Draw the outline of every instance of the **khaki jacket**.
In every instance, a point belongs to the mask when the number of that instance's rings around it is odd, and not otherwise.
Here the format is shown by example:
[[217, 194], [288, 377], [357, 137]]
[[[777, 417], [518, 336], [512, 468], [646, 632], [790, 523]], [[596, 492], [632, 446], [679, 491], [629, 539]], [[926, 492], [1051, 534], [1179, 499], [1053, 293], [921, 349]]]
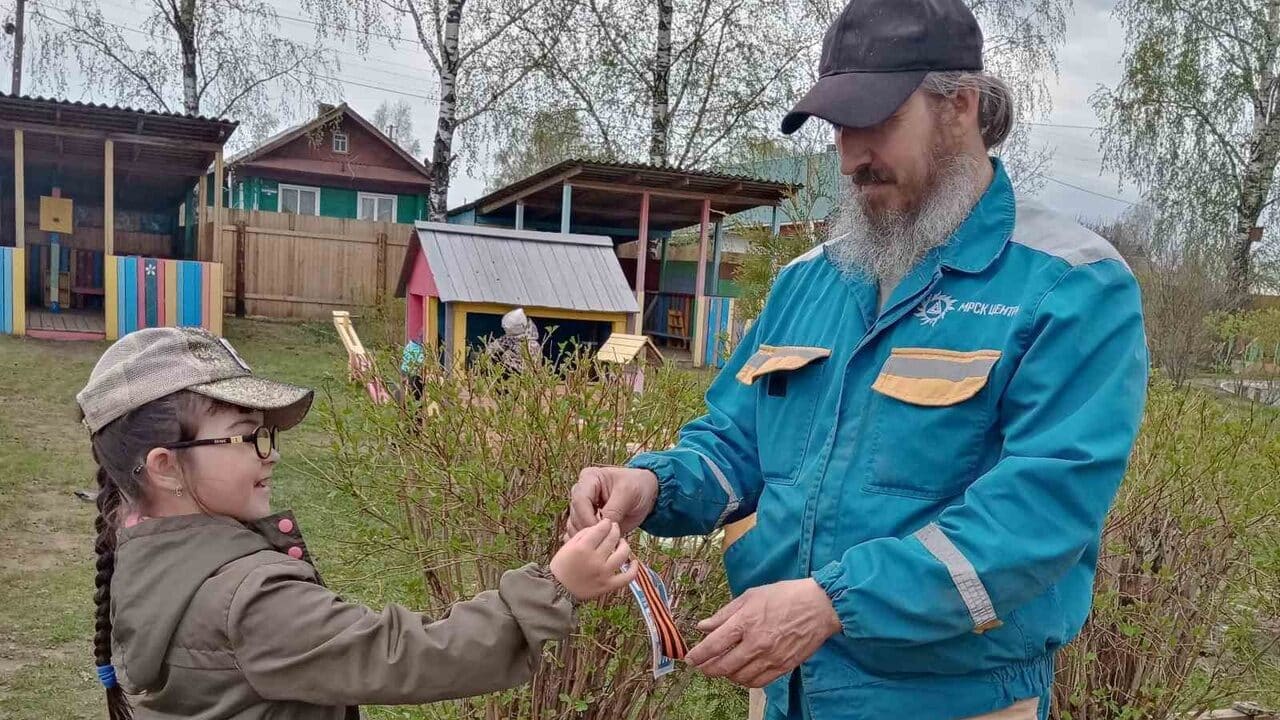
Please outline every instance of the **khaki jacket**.
[[111, 583], [114, 663], [122, 686], [130, 695], [138, 720], [177, 718], [256, 720], [339, 720], [358, 716], [355, 705], [423, 703], [493, 692], [526, 683], [537, 668], [545, 642], [564, 638], [577, 622], [571, 600], [545, 570], [533, 565], [503, 574], [498, 588], [454, 606], [444, 617], [434, 620], [394, 604], [379, 611], [343, 601], [321, 584], [294, 517], [284, 512], [247, 525], [224, 517], [199, 515], [154, 519], [119, 531], [116, 567]]

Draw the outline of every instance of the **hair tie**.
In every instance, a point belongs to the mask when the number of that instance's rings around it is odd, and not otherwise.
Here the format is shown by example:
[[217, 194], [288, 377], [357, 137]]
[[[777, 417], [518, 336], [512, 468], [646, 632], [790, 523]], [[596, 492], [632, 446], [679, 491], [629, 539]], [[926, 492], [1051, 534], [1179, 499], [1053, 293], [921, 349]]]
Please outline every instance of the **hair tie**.
[[117, 686], [117, 681], [113, 665], [109, 664], [96, 667], [98, 676], [103, 686], [107, 689], [111, 689]]

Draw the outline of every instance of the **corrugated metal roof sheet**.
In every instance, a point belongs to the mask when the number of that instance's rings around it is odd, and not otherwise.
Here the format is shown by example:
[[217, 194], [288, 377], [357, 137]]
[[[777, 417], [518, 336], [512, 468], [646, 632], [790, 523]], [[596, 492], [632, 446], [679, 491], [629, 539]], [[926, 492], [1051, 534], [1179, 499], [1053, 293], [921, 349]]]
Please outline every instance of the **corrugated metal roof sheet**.
[[638, 305], [615, 254], [609, 237], [563, 234], [441, 223], [419, 222], [417, 226], [419, 238], [442, 300], [446, 302], [472, 302], [599, 312], [638, 313]]
[[[825, 220], [834, 208], [834, 200], [839, 197], [842, 176], [839, 171], [839, 158], [836, 151], [828, 151], [820, 154], [779, 158], [738, 166], [734, 169], [751, 172], [758, 176], [804, 188], [801, 203], [785, 202], [778, 206], [780, 224]], [[732, 215], [728, 221], [728, 225], [771, 225], [773, 208], [761, 207]]]
[[80, 101], [34, 95], [14, 95], [10, 93], [0, 92], [0, 98], [30, 101], [80, 109], [117, 111], [145, 115], [158, 118], [164, 118], [192, 120], [238, 126], [239, 122], [219, 117], [136, 108], [127, 106]]
[[756, 176], [685, 169], [659, 165], [580, 159], [569, 159], [545, 168], [531, 175], [492, 192], [476, 200], [450, 210], [449, 215], [454, 216], [497, 202], [505, 204], [514, 202], [531, 188], [543, 187], [547, 181], [569, 171], [576, 173], [573, 177], [553, 184], [552, 190], [564, 183], [571, 185], [585, 181], [610, 184], [620, 187], [640, 187], [648, 185], [669, 190], [678, 188], [680, 192], [738, 196], [746, 208], [761, 204], [771, 204], [784, 198], [795, 189], [784, 183]]

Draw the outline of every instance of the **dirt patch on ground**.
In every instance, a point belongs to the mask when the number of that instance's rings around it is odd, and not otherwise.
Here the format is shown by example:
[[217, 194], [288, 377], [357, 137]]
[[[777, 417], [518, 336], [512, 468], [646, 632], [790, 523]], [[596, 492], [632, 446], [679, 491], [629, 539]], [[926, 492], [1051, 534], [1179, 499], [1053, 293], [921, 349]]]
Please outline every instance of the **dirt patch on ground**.
[[82, 501], [69, 491], [45, 490], [31, 492], [20, 505], [20, 509], [3, 522], [6, 548], [0, 556], [0, 570], [38, 571], [56, 568], [67, 564], [84, 562], [91, 557], [93, 539], [92, 524], [97, 512], [93, 504]]
[[65, 643], [53, 648], [33, 649], [9, 643], [0, 646], [0, 678], [13, 676], [28, 666], [48, 662], [70, 662], [79, 658], [87, 657], [88, 650], [84, 640]]

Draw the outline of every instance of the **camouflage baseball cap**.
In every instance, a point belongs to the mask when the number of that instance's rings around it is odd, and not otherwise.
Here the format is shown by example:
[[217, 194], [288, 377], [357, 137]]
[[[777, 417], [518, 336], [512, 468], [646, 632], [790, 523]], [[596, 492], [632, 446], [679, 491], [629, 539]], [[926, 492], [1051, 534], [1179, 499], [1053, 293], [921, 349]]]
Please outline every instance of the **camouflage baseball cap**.
[[106, 350], [92, 372], [86, 386], [76, 395], [87, 426], [93, 434], [114, 420], [148, 403], [181, 390], [187, 390], [236, 406], [265, 412], [267, 424], [287, 429], [297, 425], [309, 411], [313, 398], [312, 390], [254, 376], [248, 365], [226, 340], [201, 329], [164, 327], [140, 330], [123, 337]]

